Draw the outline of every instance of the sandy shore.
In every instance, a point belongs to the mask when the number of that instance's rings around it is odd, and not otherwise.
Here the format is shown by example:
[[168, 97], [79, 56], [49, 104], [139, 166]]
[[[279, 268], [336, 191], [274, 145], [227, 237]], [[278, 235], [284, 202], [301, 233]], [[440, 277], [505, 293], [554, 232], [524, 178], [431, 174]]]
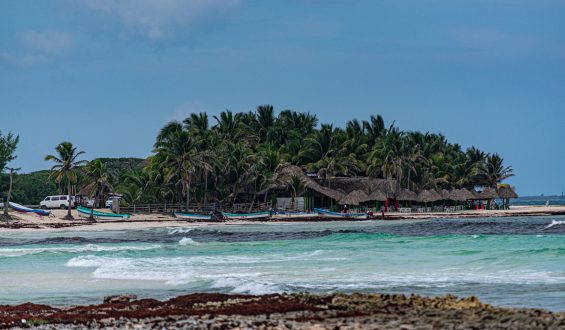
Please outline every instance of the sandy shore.
[[[62, 219], [67, 215], [67, 210], [52, 210], [50, 217], [41, 217], [37, 215], [28, 213], [24, 214], [11, 212], [12, 220], [8, 221], [4, 220], [0, 221], [0, 232], [25, 231], [49, 231], [116, 230], [138, 229], [185, 226], [189, 223], [195, 226], [204, 226], [212, 224], [239, 224], [262, 223], [258, 221], [242, 220], [234, 220], [219, 222], [189, 222], [176, 220], [173, 216], [164, 214], [133, 214], [130, 220], [121, 221], [111, 220], [99, 220], [95, 224], [80, 218], [76, 210], [71, 211], [75, 220], [68, 220]], [[420, 220], [442, 218], [468, 218], [491, 217], [536, 216], [565, 215], [565, 206], [514, 206], [509, 210], [475, 210], [452, 213], [386, 213], [385, 220]], [[312, 219], [313, 222], [332, 221], [329, 219]], [[285, 222], [285, 220], [269, 220], [264, 222]], [[381, 220], [379, 214], [375, 220]]]
[[278, 329], [496, 329], [565, 329], [565, 312], [555, 313], [538, 309], [497, 308], [481, 302], [475, 297], [461, 299], [451, 296], [430, 298], [415, 295], [355, 294], [312, 295], [308, 294], [280, 295], [276, 294], [259, 296], [214, 294], [193, 294], [162, 301], [151, 299], [136, 300], [135, 296], [111, 297], [99, 305], [59, 308], [29, 303], [16, 306], [0, 306], [0, 328], [31, 327], [39, 329], [102, 329], [136, 329]]

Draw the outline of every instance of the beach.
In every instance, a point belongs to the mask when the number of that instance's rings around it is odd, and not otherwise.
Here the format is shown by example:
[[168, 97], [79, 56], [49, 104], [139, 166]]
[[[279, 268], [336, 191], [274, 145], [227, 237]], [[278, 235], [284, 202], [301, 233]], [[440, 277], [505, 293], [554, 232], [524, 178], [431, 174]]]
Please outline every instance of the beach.
[[[76, 210], [72, 209], [73, 220], [66, 220], [67, 210], [53, 209], [50, 217], [44, 217], [31, 213], [25, 213], [11, 212], [12, 221], [0, 221], [0, 232], [16, 230], [22, 231], [37, 230], [45, 231], [70, 230], [115, 230], [149, 228], [160, 228], [172, 226], [183, 226], [187, 224], [187, 220], [178, 220], [170, 214], [153, 213], [147, 214], [133, 214], [129, 220], [99, 220], [93, 223], [81, 218]], [[507, 210], [471, 210], [449, 213], [405, 213], [389, 212], [385, 213], [385, 220], [408, 220], [412, 219], [423, 220], [448, 218], [481, 218], [527, 216], [553, 216], [565, 215], [565, 206], [513, 206]], [[298, 220], [286, 219], [278, 219], [276, 220], [232, 220], [220, 222], [227, 224], [242, 224], [284, 222], [294, 222]], [[202, 225], [219, 223], [219, 221], [197, 221]], [[332, 219], [319, 218], [309, 220], [317, 222], [332, 221]], [[376, 214], [372, 220], [382, 220], [381, 214]]]

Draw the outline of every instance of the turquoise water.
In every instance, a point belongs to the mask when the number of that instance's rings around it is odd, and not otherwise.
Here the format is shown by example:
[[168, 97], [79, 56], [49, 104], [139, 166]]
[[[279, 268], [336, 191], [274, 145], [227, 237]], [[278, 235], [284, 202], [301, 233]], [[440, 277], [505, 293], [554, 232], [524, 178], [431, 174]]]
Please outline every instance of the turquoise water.
[[502, 306], [540, 307], [553, 310], [565, 311], [565, 217], [560, 217], [463, 220], [334, 222], [330, 223], [275, 223], [271, 224], [194, 226], [141, 230], [101, 232], [14, 233], [0, 237], [0, 304], [13, 304], [29, 301], [60, 305], [98, 303], [105, 294], [135, 293], [141, 296], [162, 298], [194, 292], [265, 293], [306, 291], [322, 293], [335, 292], [366, 292], [370, 291], [402, 293], [476, 295], [486, 302]]

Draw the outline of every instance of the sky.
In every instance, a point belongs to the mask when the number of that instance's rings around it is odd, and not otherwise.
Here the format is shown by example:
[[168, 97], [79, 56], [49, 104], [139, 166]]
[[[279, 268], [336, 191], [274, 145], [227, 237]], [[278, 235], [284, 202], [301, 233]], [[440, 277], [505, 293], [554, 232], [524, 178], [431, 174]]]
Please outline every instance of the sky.
[[191, 112], [207, 111], [211, 116], [224, 110], [249, 111], [262, 104], [272, 104], [278, 111], [289, 109], [317, 114], [321, 122], [343, 126], [352, 117], [361, 120], [380, 113], [388, 124], [394, 121], [401, 129], [444, 133], [450, 142], [501, 154], [517, 175], [509, 180], [521, 195], [560, 194], [565, 183], [565, 1], [534, 0], [366, 0], [275, 0], [271, 1], [221, 0], [85, 0], [6, 0], [0, 1], [0, 131], [18, 133], [21, 140], [14, 165], [27, 172], [50, 167], [43, 159], [59, 143], [67, 139], [86, 152], [85, 158], [108, 157], [148, 157], [159, 129], [170, 120], [185, 118]]

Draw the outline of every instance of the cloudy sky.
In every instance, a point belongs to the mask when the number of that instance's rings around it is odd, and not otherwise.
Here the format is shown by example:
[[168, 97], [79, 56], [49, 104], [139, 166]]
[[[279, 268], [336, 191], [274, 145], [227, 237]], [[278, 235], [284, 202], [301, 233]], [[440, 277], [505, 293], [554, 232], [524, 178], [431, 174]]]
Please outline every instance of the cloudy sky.
[[291, 109], [316, 113], [322, 121], [342, 126], [350, 118], [366, 119], [372, 114], [380, 114], [403, 129], [445, 133], [450, 141], [502, 154], [518, 175], [510, 181], [522, 195], [559, 194], [565, 183], [565, 1], [480, 0], [333, 1], [327, 0], [248, 1], [244, 0], [128, 0], [52, 1], [4, 0], [0, 4], [0, 131], [20, 133], [21, 142], [15, 164], [27, 172], [49, 167], [42, 159], [62, 140], [69, 140], [87, 152], [87, 157], [149, 156], [158, 129], [171, 119], [181, 119], [191, 112], [248, 111], [260, 104], [273, 104], [277, 110]]

